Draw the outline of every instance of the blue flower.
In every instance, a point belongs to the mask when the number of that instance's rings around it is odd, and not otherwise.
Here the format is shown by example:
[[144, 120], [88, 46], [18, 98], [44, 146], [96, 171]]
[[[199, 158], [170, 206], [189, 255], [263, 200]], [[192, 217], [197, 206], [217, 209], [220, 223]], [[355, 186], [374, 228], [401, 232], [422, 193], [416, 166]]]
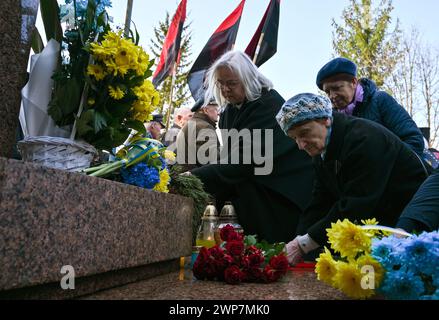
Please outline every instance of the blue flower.
[[387, 298], [391, 299], [406, 300], [418, 300], [425, 290], [424, 284], [421, 278], [417, 275], [410, 271], [406, 272], [401, 270], [395, 271], [386, 272], [383, 283], [378, 290], [381, 293]]
[[381, 239], [372, 239], [372, 255], [377, 261], [381, 263], [386, 270], [393, 270], [400, 267], [401, 261], [399, 257], [402, 251], [401, 239], [392, 236], [388, 237]]
[[123, 180], [125, 183], [149, 189], [151, 189], [160, 181], [159, 172], [156, 168], [150, 167], [145, 163], [142, 162], [128, 168], [122, 168], [121, 173]]
[[401, 260], [403, 264], [414, 271], [417, 271], [428, 275], [432, 275], [437, 273], [439, 269], [439, 255], [435, 254], [436, 249], [438, 244], [431, 241], [424, 237], [422, 238], [416, 236], [405, 240], [404, 245], [404, 250], [401, 256]]
[[425, 295], [420, 297], [420, 300], [439, 300], [439, 289], [437, 289], [434, 294], [430, 295]]

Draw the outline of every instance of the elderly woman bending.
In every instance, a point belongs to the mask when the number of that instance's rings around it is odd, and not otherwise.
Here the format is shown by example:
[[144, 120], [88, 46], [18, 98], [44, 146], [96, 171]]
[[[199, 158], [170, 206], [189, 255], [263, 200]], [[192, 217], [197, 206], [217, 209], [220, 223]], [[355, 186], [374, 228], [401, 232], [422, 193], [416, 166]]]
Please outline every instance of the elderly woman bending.
[[296, 229], [300, 213], [310, 202], [313, 179], [313, 171], [310, 157], [298, 149], [296, 143], [284, 135], [275, 118], [285, 100], [273, 88], [271, 81], [264, 76], [243, 52], [233, 51], [223, 55], [209, 69], [206, 80], [207, 87], [203, 101], [210, 101], [213, 97], [224, 111], [220, 114], [219, 126], [222, 136], [223, 146], [219, 163], [210, 164], [190, 171], [202, 180], [207, 191], [215, 197], [219, 208], [227, 199], [233, 203], [240, 223], [246, 234], [256, 234], [259, 240], [265, 239], [270, 242], [291, 240], [296, 236], [290, 231]]

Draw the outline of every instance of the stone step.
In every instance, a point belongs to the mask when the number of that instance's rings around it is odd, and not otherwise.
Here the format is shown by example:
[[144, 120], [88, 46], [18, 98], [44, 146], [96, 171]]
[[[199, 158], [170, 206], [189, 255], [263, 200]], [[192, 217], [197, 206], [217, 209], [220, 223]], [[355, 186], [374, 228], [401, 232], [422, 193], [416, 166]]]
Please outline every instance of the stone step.
[[82, 174], [66, 172], [16, 160], [0, 158], [0, 298], [12, 297], [12, 293], [20, 292], [27, 297], [25, 288], [38, 288], [42, 285], [58, 289], [55, 296], [59, 298], [80, 295], [138, 280], [138, 277], [130, 277], [123, 281], [125, 276], [117, 274], [118, 281], [107, 280], [108, 285], [102, 284], [89, 285], [83, 290], [62, 290], [60, 284], [63, 277], [72, 273], [61, 273], [62, 266], [72, 266], [76, 279], [88, 279], [92, 276], [124, 270], [131, 274], [136, 274], [132, 269], [155, 265], [155, 271], [138, 271], [146, 275], [155, 275], [178, 268], [178, 258], [190, 254], [192, 245], [192, 225], [193, 203], [192, 199], [176, 195], [156, 192], [100, 178], [90, 177]]

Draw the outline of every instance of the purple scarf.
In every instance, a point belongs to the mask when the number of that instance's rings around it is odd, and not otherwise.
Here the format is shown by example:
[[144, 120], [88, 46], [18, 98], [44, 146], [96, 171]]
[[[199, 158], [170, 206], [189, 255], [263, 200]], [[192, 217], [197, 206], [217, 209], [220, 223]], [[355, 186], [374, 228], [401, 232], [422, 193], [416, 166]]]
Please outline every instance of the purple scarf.
[[360, 83], [358, 83], [353, 101], [345, 108], [341, 109], [339, 109], [339, 112], [349, 115], [352, 115], [357, 103], [363, 101], [364, 91]]

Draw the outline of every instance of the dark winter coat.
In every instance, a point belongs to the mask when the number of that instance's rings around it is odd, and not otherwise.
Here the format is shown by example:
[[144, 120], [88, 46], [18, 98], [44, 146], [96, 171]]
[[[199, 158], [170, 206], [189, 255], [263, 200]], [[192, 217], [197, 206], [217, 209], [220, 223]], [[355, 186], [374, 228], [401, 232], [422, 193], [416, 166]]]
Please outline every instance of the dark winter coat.
[[[249, 164], [213, 164], [193, 170], [192, 173], [196, 175], [202, 180], [207, 191], [215, 196], [220, 211], [223, 201], [231, 200], [237, 213], [239, 221], [247, 234], [257, 234], [259, 240], [265, 239], [270, 242], [279, 241], [288, 241], [294, 239], [300, 213], [308, 206], [310, 200], [313, 180], [313, 172], [311, 158], [304, 152], [299, 150], [295, 142], [286, 136], [278, 125], [275, 117], [284, 102], [283, 98], [274, 90], [264, 91], [261, 97], [255, 101], [245, 102], [239, 109], [235, 106], [228, 105], [220, 116], [219, 125], [220, 129], [236, 129], [240, 131], [247, 128], [252, 134], [256, 133], [255, 129], [272, 129], [273, 135], [273, 158], [273, 169], [270, 175], [255, 175], [254, 169], [258, 166], [253, 162]], [[262, 150], [267, 147], [263, 134], [261, 146]], [[237, 152], [241, 158], [244, 151], [241, 147]]]
[[414, 151], [421, 157], [422, 157], [424, 146], [423, 136], [419, 128], [404, 108], [391, 96], [386, 92], [377, 90], [377, 88], [374, 82], [368, 79], [364, 78], [360, 79], [360, 83], [364, 90], [363, 102], [358, 102], [353, 112], [353, 116], [367, 119], [381, 124], [396, 135]]
[[397, 227], [401, 228], [409, 232], [433, 231], [439, 229], [439, 168], [432, 175], [427, 178], [416, 193], [413, 198], [406, 207], [402, 213], [397, 225]]
[[334, 113], [331, 135], [324, 159], [320, 155], [313, 158], [316, 172], [316, 177], [312, 203], [303, 216], [297, 233], [303, 234], [307, 233], [318, 243], [322, 245], [326, 244], [326, 229], [330, 227], [332, 222], [346, 218], [353, 222], [360, 223], [361, 219], [376, 218], [380, 224], [394, 227], [402, 211], [427, 176], [418, 157], [390, 131], [372, 121], [348, 116], [338, 113]]

